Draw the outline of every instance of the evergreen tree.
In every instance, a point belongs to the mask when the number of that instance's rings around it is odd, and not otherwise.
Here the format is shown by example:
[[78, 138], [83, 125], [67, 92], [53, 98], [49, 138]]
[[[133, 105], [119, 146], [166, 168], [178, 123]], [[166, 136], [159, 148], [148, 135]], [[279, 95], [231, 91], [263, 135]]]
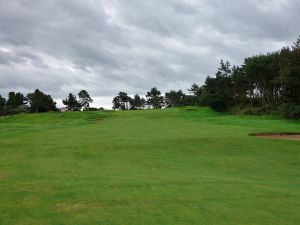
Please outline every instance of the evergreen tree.
[[172, 90], [169, 92], [165, 93], [165, 103], [167, 107], [176, 107], [181, 105], [184, 97], [185, 96], [181, 90], [177, 91]]
[[118, 96], [114, 97], [113, 102], [113, 108], [114, 110], [118, 109], [119, 110], [129, 110], [129, 106], [131, 99], [128, 95], [127, 93], [123, 92], [119, 92]]
[[66, 105], [68, 109], [68, 110], [73, 111], [79, 111], [81, 109], [81, 105], [77, 100], [77, 99], [76, 95], [74, 95], [71, 93], [69, 93], [68, 97], [64, 100], [62, 101], [64, 105]]
[[155, 109], [159, 109], [163, 107], [164, 101], [164, 99], [162, 95], [161, 97], [161, 92], [157, 90], [157, 88], [155, 87], [151, 89], [149, 93], [148, 91], [146, 96], [147, 100], [147, 104], [151, 106]]
[[144, 98], [141, 98], [137, 93], [130, 101], [130, 109], [133, 110], [140, 109], [144, 108], [146, 102]]
[[4, 110], [6, 105], [6, 99], [4, 98], [0, 95], [0, 111]]
[[18, 107], [25, 107], [25, 106], [27, 102], [27, 100], [22, 93], [18, 92], [18, 93], [13, 92], [9, 92], [8, 99], [6, 105], [8, 110], [10, 111], [18, 109]]
[[297, 40], [294, 44], [292, 48], [294, 49], [292, 50], [300, 49], [300, 34]]
[[194, 84], [193, 84], [190, 89], [188, 89], [189, 92], [195, 96], [200, 96], [201, 95], [202, 87], [198, 86], [200, 85]]
[[29, 93], [27, 96], [30, 106], [29, 108], [30, 112], [36, 112], [36, 113], [40, 112], [57, 111], [56, 104], [50, 95], [47, 95], [37, 89], [36, 89], [34, 93]]
[[0, 95], [0, 116], [5, 116], [7, 114], [6, 107], [6, 99], [4, 98]]
[[221, 65], [216, 74], [216, 78], [210, 77], [208, 76], [203, 87], [203, 89], [200, 98], [200, 104], [206, 106], [210, 106], [216, 110], [219, 111], [224, 111], [228, 109], [233, 103], [233, 91], [231, 73], [232, 71], [230, 67], [230, 62], [226, 61], [225, 65], [222, 59], [221, 61]]
[[90, 96], [88, 92], [86, 90], [82, 90], [78, 93], [79, 101], [80, 105], [82, 106], [84, 110], [88, 110], [89, 108], [89, 104], [93, 102], [93, 101]]

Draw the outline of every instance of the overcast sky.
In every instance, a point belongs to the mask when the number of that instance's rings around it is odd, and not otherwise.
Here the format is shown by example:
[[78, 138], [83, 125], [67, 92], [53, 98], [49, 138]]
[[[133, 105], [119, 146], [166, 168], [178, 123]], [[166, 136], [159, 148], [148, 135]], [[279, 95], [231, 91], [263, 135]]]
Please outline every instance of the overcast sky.
[[228, 60], [233, 64], [241, 64], [244, 58], [251, 55], [273, 51], [292, 44], [300, 34], [300, 0], [295, 0], [139, 0], [0, 0], [0, 94], [6, 96], [9, 91], [20, 91], [26, 94], [37, 88], [53, 96], [60, 107], [62, 99], [70, 92], [76, 93], [85, 88], [95, 100], [94, 106], [110, 107], [112, 98], [120, 91], [124, 91], [131, 95], [137, 93], [144, 95], [150, 88], [155, 86], [163, 92], [173, 89], [181, 89], [185, 92], [194, 82], [202, 84], [207, 76], [214, 74], [221, 58]]

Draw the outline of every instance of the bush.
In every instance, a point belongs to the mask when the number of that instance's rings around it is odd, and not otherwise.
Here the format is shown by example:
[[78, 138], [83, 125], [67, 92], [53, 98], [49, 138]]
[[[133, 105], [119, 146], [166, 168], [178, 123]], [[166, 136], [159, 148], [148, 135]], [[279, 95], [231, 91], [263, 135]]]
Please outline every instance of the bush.
[[86, 111], [102, 111], [105, 109], [101, 107], [99, 109], [94, 107], [90, 107], [83, 110]]
[[284, 105], [281, 105], [279, 110], [284, 117], [290, 119], [300, 119], [300, 105], [286, 104], [282, 104]]
[[238, 105], [240, 106], [236, 106], [231, 109], [232, 112], [237, 114], [250, 115], [279, 115], [280, 113], [277, 106], [273, 105], [268, 105], [264, 107], [263, 106], [259, 107], [252, 107], [248, 105]]
[[8, 114], [7, 110], [3, 109], [4, 110], [0, 110], [0, 116], [4, 116], [8, 115]]
[[7, 111], [7, 115], [11, 115], [23, 113], [28, 113], [28, 108], [26, 106], [22, 105], [18, 106], [17, 108], [9, 109]]

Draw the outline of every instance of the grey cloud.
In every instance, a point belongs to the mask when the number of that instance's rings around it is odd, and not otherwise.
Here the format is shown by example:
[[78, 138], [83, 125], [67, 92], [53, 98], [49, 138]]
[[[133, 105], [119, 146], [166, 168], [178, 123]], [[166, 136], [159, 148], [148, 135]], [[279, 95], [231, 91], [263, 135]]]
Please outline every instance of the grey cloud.
[[130, 94], [144, 94], [153, 86], [157, 86], [163, 91], [180, 88], [185, 90], [194, 82], [204, 82], [206, 76], [214, 73], [221, 58], [228, 59], [234, 64], [242, 63], [244, 57], [275, 50], [292, 43], [299, 35], [300, 3], [296, 0], [231, 0], [227, 1], [209, 0], [155, 0], [151, 1], [129, 0], [57, 0], [45, 1], [23, 0], [0, 0], [0, 94], [4, 95], [11, 90], [28, 92], [38, 88], [60, 99], [66, 96], [68, 92], [77, 92], [81, 89], [86, 89], [99, 100], [112, 98], [118, 91], [126, 91]]

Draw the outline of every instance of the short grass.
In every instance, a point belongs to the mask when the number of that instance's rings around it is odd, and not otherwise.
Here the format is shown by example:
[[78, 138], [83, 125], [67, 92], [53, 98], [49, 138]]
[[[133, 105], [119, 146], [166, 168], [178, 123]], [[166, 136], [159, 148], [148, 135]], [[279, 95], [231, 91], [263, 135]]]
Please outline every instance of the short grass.
[[21, 115], [0, 118], [0, 225], [45, 225], [49, 224], [62, 225], [91, 225], [95, 224], [108, 225], [196, 225], [201, 224], [208, 225], [295, 225], [300, 223], [300, 142], [285, 140], [262, 139], [246, 135], [253, 132], [300, 131], [300, 123], [268, 117], [252, 117], [218, 114], [206, 108], [189, 107], [177, 109], [122, 112], [85, 112]]

